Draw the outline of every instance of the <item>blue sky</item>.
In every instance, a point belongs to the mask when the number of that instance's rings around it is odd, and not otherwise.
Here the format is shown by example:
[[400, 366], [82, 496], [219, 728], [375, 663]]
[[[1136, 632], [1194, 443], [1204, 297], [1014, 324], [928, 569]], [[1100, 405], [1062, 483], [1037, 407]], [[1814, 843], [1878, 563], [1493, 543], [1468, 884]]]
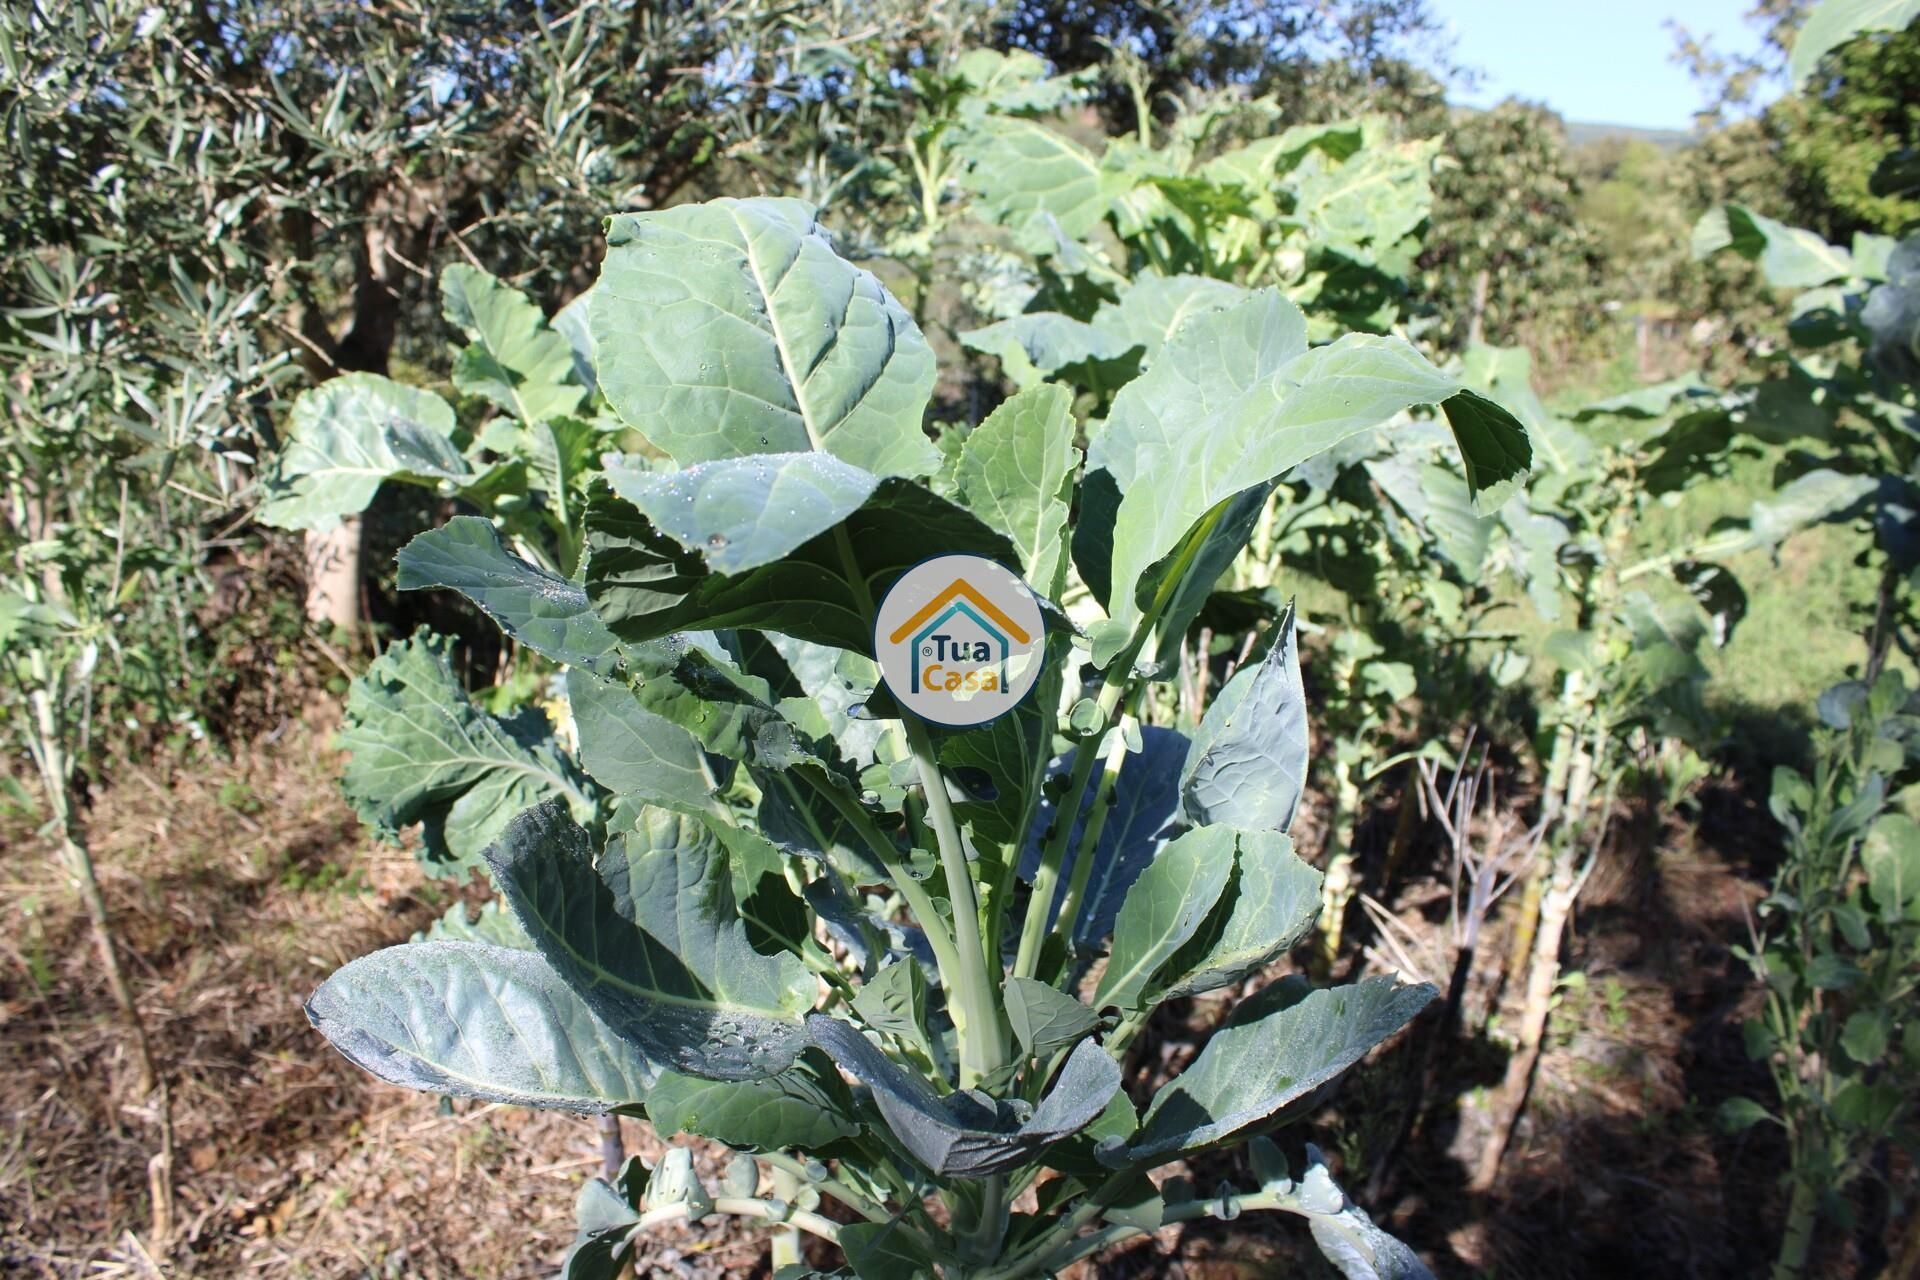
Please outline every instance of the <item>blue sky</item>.
[[1670, 60], [1676, 43], [1665, 22], [1675, 17], [1696, 34], [1708, 34], [1725, 50], [1752, 51], [1759, 43], [1758, 33], [1741, 20], [1753, 0], [1434, 0], [1433, 9], [1455, 38], [1454, 60], [1484, 73], [1478, 89], [1453, 95], [1458, 101], [1485, 107], [1512, 95], [1545, 103], [1569, 120], [1688, 130], [1702, 98], [1684, 69]]

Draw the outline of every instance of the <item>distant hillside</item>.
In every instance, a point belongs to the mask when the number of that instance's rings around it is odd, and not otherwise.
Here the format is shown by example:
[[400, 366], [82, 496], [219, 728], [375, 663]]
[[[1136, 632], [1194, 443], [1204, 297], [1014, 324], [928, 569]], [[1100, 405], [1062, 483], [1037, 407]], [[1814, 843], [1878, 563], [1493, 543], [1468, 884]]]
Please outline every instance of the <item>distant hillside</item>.
[[1677, 150], [1693, 142], [1693, 134], [1683, 130], [1655, 129], [1604, 123], [1565, 121], [1564, 126], [1569, 145], [1579, 147], [1587, 144], [1617, 139], [1645, 141], [1665, 151]]

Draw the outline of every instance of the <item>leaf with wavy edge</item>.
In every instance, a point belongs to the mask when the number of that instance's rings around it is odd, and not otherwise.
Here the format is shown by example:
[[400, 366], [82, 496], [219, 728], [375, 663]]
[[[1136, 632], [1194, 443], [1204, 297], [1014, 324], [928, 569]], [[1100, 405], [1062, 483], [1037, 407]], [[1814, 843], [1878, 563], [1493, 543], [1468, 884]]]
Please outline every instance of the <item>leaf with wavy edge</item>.
[[515, 813], [550, 797], [565, 801], [582, 821], [593, 818], [591, 789], [556, 742], [543, 711], [532, 706], [502, 721], [475, 705], [448, 663], [446, 639], [423, 632], [386, 650], [351, 687], [338, 743], [350, 756], [342, 775], [343, 792], [361, 819], [390, 841], [412, 823], [421, 823], [425, 865], [436, 874], [452, 874], [473, 866]]
[[476, 516], [457, 516], [441, 527], [418, 534], [399, 552], [397, 585], [400, 590], [446, 589], [456, 591], [479, 607], [513, 638], [553, 661], [609, 675], [621, 664], [614, 636], [592, 612], [582, 587], [509, 553], [491, 522]]
[[761, 955], [753, 948], [735, 905], [726, 853], [716, 837], [695, 819], [658, 810], [642, 811], [646, 828], [611, 838], [596, 860], [584, 831], [552, 803], [519, 814], [487, 857], [497, 884], [535, 947], [611, 1028], [671, 1069], [708, 1079], [745, 1081], [787, 1070], [806, 1043], [801, 1017], [814, 1004], [814, 978], [792, 954]]
[[1258, 666], [1237, 672], [1207, 708], [1190, 744], [1180, 775], [1182, 805], [1188, 820], [1198, 825], [1221, 824], [1246, 830], [1288, 830], [1305, 787], [1309, 750], [1305, 689], [1300, 673], [1294, 609], [1289, 603], [1267, 655]]
[[418, 1090], [523, 1106], [594, 1114], [644, 1101], [659, 1068], [600, 1021], [543, 959], [530, 952], [475, 942], [433, 941], [395, 946], [352, 961], [329, 977], [306, 1003], [308, 1020], [346, 1057], [383, 1081]]
[[1371, 977], [1357, 984], [1302, 993], [1305, 983], [1283, 980], [1241, 1005], [1227, 1025], [1215, 1033], [1194, 1063], [1155, 1093], [1127, 1155], [1133, 1162], [1157, 1164], [1226, 1139], [1264, 1122], [1341, 1074], [1416, 1015], [1438, 994], [1431, 985], [1397, 986], [1391, 977]]
[[457, 356], [453, 376], [455, 385], [464, 392], [480, 395], [524, 423], [538, 423], [577, 411], [587, 388], [576, 380], [573, 351], [566, 337], [552, 328], [542, 311], [524, 294], [477, 267], [455, 263], [442, 271], [440, 282], [444, 318], [467, 336], [468, 343]]
[[1198, 932], [1229, 882], [1235, 863], [1235, 832], [1225, 827], [1205, 827], [1188, 830], [1162, 847], [1128, 890], [1114, 923], [1112, 951], [1092, 1001], [1097, 1008], [1115, 1005], [1130, 1012], [1146, 1007], [1155, 974]]
[[259, 512], [261, 521], [276, 528], [325, 532], [337, 527], [343, 517], [364, 511], [384, 481], [397, 480], [433, 486], [443, 481], [459, 483], [474, 479], [473, 468], [453, 444], [456, 422], [453, 408], [434, 393], [370, 373], [348, 373], [303, 392], [293, 403], [287, 443], [264, 481], [266, 499]]
[[605, 473], [608, 486], [688, 551], [699, 554], [714, 574], [734, 574], [779, 560], [858, 511], [879, 483], [880, 478], [825, 453], [758, 454], [697, 464], [677, 472], [662, 472], [626, 465], [620, 458], [608, 457]]
[[1173, 336], [1162, 359], [1118, 394], [1106, 425], [1089, 450], [1088, 467], [1108, 469], [1122, 493], [1113, 532], [1111, 621], [1094, 630], [1094, 661], [1105, 666], [1125, 645], [1144, 613], [1136, 592], [1211, 508], [1246, 489], [1270, 481], [1294, 466], [1417, 405], [1441, 404], [1447, 410], [1478, 498], [1496, 501], [1525, 469], [1528, 452], [1524, 429], [1496, 406], [1472, 394], [1401, 339], [1351, 334], [1326, 347], [1306, 350], [1306, 323], [1298, 309], [1272, 290], [1262, 290], [1236, 305], [1193, 317]]
[[1086, 1040], [1071, 1055], [1038, 1108], [997, 1100], [977, 1091], [964, 1091], [940, 1097], [922, 1080], [895, 1063], [851, 1024], [817, 1013], [806, 1020], [809, 1035], [839, 1066], [871, 1089], [875, 1103], [895, 1137], [936, 1176], [980, 1178], [1012, 1169], [1030, 1161], [1045, 1147], [1080, 1130], [1100, 1115], [1121, 1084], [1120, 1066], [1098, 1044]]
[[601, 389], [622, 418], [682, 465], [755, 454], [824, 451], [879, 476], [919, 476], [935, 470], [940, 458], [920, 426], [935, 378], [933, 354], [911, 317], [872, 274], [839, 258], [810, 205], [796, 199], [719, 200], [615, 217], [609, 225], [607, 253], [588, 314]]
[[1290, 837], [1279, 831], [1238, 831], [1234, 874], [1207, 923], [1186, 946], [1157, 972], [1151, 993], [1157, 1001], [1220, 989], [1253, 974], [1297, 945], [1311, 929], [1321, 907], [1321, 874], [1296, 856]]

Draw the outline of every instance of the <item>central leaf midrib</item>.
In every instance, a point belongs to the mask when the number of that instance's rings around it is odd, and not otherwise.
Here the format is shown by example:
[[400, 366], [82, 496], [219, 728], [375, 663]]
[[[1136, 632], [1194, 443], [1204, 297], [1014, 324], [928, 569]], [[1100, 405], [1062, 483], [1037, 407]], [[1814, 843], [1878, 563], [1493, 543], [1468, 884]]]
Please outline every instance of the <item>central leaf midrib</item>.
[[[790, 349], [777, 313], [773, 292], [769, 288], [756, 254], [752, 235], [736, 211], [729, 210], [729, 216], [742, 237], [743, 258], [765, 303], [767, 321], [781, 365], [793, 390], [794, 400], [812, 449], [817, 452], [826, 452], [824, 439], [816, 427], [802, 381], [796, 378], [798, 367]], [[804, 250], [804, 244], [796, 249], [795, 262]]]

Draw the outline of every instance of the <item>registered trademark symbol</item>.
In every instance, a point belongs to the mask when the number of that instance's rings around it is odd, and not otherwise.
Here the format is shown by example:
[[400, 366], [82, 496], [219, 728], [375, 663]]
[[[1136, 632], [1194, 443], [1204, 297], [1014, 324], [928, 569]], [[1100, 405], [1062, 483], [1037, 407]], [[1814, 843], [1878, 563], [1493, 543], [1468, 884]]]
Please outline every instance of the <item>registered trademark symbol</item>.
[[1013, 709], [1035, 685], [1043, 658], [1044, 622], [1033, 593], [1017, 573], [985, 557], [956, 553], [924, 560], [897, 578], [881, 601], [875, 617], [875, 657], [885, 685], [905, 711], [937, 724], [960, 727], [984, 724]]

